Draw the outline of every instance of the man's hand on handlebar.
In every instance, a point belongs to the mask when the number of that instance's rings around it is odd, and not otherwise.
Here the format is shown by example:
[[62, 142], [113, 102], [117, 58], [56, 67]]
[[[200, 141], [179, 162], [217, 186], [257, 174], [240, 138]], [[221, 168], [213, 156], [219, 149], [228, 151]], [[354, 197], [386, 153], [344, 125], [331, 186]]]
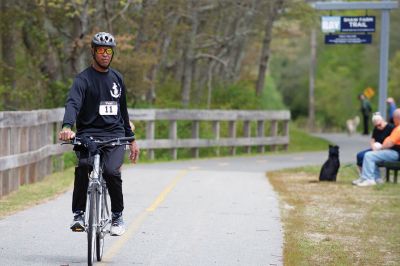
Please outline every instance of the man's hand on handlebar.
[[130, 150], [130, 155], [129, 157], [132, 163], [136, 164], [139, 157], [140, 150], [136, 142], [137, 141], [133, 141], [129, 146]]
[[67, 141], [73, 139], [75, 136], [75, 132], [73, 132], [70, 128], [64, 127], [59, 133], [59, 140]]

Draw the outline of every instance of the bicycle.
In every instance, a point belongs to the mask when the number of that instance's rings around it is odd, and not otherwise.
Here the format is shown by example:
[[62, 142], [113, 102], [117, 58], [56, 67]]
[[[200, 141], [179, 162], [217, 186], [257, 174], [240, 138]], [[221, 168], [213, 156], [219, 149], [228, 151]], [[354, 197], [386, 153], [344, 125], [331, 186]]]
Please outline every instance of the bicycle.
[[[105, 235], [110, 233], [110, 226], [111, 222], [110, 215], [110, 210], [108, 202], [108, 192], [105, 180], [103, 179], [102, 172], [101, 150], [106, 147], [129, 145], [129, 141], [134, 140], [134, 137], [124, 137], [120, 138], [115, 138], [105, 141], [93, 140], [97, 147], [93, 157], [93, 168], [90, 174], [87, 193], [86, 210], [84, 216], [85, 223], [84, 228], [87, 233], [88, 247], [88, 265], [93, 265], [95, 254], [95, 252], [97, 261], [101, 261], [103, 256], [104, 240]], [[85, 145], [81, 138], [76, 137], [69, 142], [65, 142], [61, 144], [70, 144], [76, 146], [85, 146]]]

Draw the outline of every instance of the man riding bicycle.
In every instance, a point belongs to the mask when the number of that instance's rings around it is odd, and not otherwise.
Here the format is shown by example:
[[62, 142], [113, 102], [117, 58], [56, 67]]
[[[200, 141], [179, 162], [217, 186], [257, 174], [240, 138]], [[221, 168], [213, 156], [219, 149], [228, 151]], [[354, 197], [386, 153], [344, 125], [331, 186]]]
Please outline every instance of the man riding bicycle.
[[[66, 141], [77, 136], [90, 143], [90, 139], [104, 140], [121, 137], [130, 137], [134, 135], [129, 122], [126, 100], [126, 92], [122, 75], [110, 67], [116, 45], [115, 36], [105, 32], [100, 32], [95, 34], [91, 42], [92, 64], [76, 76], [69, 93], [65, 106], [65, 113], [61, 130], [58, 139]], [[110, 235], [122, 235], [125, 231], [122, 214], [124, 208], [122, 188], [121, 169], [124, 156], [124, 146], [108, 147], [102, 151], [103, 165], [103, 175], [106, 181], [111, 201], [112, 221], [110, 231]], [[75, 177], [72, 204], [72, 209], [74, 216], [71, 226], [72, 231], [84, 231], [84, 214], [85, 210], [88, 184], [88, 175], [91, 170], [89, 149], [75, 149], [78, 160], [78, 164], [75, 170]], [[135, 164], [139, 155], [139, 148], [134, 140], [130, 145], [130, 160]], [[76, 122], [76, 133], [71, 129]]]

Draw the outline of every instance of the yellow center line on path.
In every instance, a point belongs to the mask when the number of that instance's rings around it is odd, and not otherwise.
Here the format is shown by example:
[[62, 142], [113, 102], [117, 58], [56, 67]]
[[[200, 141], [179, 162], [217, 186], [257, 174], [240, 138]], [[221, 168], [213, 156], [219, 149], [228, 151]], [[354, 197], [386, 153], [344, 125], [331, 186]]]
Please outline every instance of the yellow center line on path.
[[127, 228], [125, 233], [121, 236], [118, 239], [108, 250], [103, 257], [103, 263], [107, 263], [118, 253], [128, 240], [132, 238], [149, 214], [157, 209], [160, 204], [164, 201], [166, 197], [173, 189], [176, 186], [180, 179], [188, 173], [188, 170], [181, 170], [175, 178], [171, 182], [157, 197], [149, 207], [145, 210], [136, 218], [131, 222]]

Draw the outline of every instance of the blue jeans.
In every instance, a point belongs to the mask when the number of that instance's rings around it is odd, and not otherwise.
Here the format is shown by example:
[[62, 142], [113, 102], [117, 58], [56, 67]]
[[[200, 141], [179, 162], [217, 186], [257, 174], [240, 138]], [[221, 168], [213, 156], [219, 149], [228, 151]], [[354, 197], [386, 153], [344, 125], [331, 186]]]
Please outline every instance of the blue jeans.
[[400, 158], [398, 152], [390, 149], [385, 149], [383, 150], [366, 152], [364, 158], [362, 168], [362, 172], [361, 177], [364, 179], [369, 179], [374, 180], [380, 178], [380, 172], [378, 166], [375, 164], [380, 161], [396, 161]]
[[372, 151], [372, 149], [368, 149], [361, 151], [357, 153], [357, 165], [360, 167], [362, 167], [364, 157], [366, 152]]

